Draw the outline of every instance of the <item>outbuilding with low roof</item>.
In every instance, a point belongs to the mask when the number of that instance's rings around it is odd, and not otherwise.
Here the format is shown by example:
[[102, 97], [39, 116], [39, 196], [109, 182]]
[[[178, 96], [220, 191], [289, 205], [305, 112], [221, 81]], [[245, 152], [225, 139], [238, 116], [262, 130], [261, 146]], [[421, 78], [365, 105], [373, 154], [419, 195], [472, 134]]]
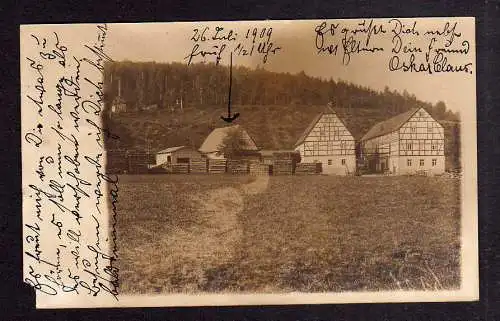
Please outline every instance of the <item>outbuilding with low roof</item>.
[[195, 149], [188, 146], [173, 146], [175, 147], [170, 147], [162, 150], [156, 153], [156, 165], [159, 165], [167, 163], [169, 164], [190, 163], [190, 159], [198, 159], [202, 158], [201, 153]]

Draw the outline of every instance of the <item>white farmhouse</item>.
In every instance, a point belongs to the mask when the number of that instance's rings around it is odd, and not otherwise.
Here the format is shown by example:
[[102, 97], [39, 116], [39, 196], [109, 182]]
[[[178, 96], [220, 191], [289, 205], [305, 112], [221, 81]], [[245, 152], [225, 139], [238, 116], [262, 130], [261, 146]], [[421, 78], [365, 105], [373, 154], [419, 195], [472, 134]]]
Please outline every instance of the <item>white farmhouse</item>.
[[295, 145], [295, 150], [300, 152], [302, 163], [309, 163], [318, 162], [322, 163], [322, 170], [324, 174], [345, 175], [355, 172], [356, 168], [355, 141], [353, 136], [335, 112], [329, 110], [316, 116], [297, 141]]
[[414, 174], [418, 173], [433, 174], [442, 174], [445, 170], [444, 137], [444, 127], [437, 121], [423, 108], [415, 108], [373, 126], [361, 139], [361, 145], [363, 157], [372, 171], [377, 172], [389, 172], [393, 174]]

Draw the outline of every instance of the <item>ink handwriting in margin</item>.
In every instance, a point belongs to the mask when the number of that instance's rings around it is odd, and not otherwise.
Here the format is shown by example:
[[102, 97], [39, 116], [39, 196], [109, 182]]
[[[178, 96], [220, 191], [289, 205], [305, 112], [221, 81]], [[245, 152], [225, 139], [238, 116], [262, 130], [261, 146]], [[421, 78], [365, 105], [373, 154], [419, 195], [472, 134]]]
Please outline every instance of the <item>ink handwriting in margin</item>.
[[[25, 140], [37, 148], [44, 142], [43, 122], [45, 107], [56, 116], [57, 122], [49, 126], [59, 139], [57, 143], [57, 156], [43, 155], [37, 159], [36, 174], [41, 184], [29, 184], [32, 194], [30, 198], [34, 198], [36, 218], [40, 224], [44, 222], [44, 201], [55, 206], [56, 211], [51, 214], [49, 220], [57, 238], [65, 244], [55, 245], [55, 259], [45, 252], [48, 248], [41, 246], [42, 231], [39, 223], [35, 222], [26, 223], [26, 256], [35, 261], [37, 265], [28, 265], [29, 271], [25, 281], [39, 291], [49, 295], [56, 295], [58, 291], [80, 293], [79, 289], [86, 289], [88, 294], [95, 296], [102, 291], [111, 294], [116, 300], [118, 293], [118, 268], [113, 265], [117, 258], [116, 235], [116, 204], [118, 200], [118, 178], [111, 178], [99, 170], [102, 166], [101, 152], [95, 157], [88, 154], [81, 155], [79, 149], [80, 118], [90, 125], [88, 135], [94, 135], [97, 145], [102, 148], [103, 132], [108, 138], [119, 139], [109, 129], [101, 128], [94, 119], [102, 114], [103, 107], [103, 83], [89, 76], [83, 76], [84, 83], [94, 89], [92, 94], [84, 99], [80, 93], [82, 68], [94, 68], [102, 78], [104, 63], [111, 60], [104, 50], [107, 31], [107, 25], [98, 25], [97, 41], [91, 45], [85, 45], [91, 55], [80, 58], [73, 56], [69, 63], [67, 59], [68, 47], [62, 44], [61, 38], [55, 31], [53, 39], [32, 34], [40, 53], [35, 57], [27, 57], [30, 69], [34, 70], [36, 79], [35, 94], [30, 93], [26, 96], [32, 103], [40, 120], [38, 125], [25, 135]], [[94, 192], [96, 196], [95, 205], [100, 215], [100, 198], [108, 193], [111, 200], [112, 208], [111, 253], [105, 253], [101, 247], [101, 227], [99, 215], [91, 215], [95, 226], [96, 237], [93, 245], [82, 243], [82, 233], [79, 228], [67, 227], [67, 214], [72, 215], [78, 227], [86, 216], [81, 210], [81, 199], [91, 197], [88, 188], [92, 185], [87, 177], [83, 177], [80, 169], [82, 156], [92, 166], [97, 168], [96, 177], [98, 181]], [[48, 103], [45, 95], [51, 84], [47, 83], [44, 72], [45, 68], [54, 61], [58, 62], [63, 74], [55, 83], [56, 103]], [[63, 268], [60, 257], [69, 251], [74, 263], [74, 267]], [[64, 123], [64, 110], [68, 110], [76, 132], [66, 129]], [[61, 179], [68, 178], [67, 182], [58, 181], [47, 173], [51, 166], [56, 166], [56, 175]], [[93, 263], [82, 255], [82, 245], [93, 254]], [[100, 186], [103, 180], [112, 187], [104, 194]], [[39, 273], [36, 267], [42, 264], [47, 267], [49, 273]], [[76, 66], [76, 71], [68, 76], [66, 68], [72, 64]], [[69, 205], [70, 200], [65, 195], [71, 191], [73, 205]], [[91, 281], [87, 282], [80, 271], [91, 277]], [[48, 189], [41, 186], [48, 179]]]

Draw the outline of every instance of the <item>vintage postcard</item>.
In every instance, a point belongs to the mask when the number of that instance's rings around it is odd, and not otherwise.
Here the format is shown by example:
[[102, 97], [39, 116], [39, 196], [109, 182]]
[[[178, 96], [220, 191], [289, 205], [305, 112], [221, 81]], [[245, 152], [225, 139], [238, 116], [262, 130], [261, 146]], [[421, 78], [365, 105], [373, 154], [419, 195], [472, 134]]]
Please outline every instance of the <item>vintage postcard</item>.
[[20, 26], [21, 68], [24, 281], [35, 288], [38, 308], [243, 305], [390, 302], [471, 301], [478, 299], [478, 266], [475, 18], [378, 18], [272, 21], [238, 21], [40, 25]]

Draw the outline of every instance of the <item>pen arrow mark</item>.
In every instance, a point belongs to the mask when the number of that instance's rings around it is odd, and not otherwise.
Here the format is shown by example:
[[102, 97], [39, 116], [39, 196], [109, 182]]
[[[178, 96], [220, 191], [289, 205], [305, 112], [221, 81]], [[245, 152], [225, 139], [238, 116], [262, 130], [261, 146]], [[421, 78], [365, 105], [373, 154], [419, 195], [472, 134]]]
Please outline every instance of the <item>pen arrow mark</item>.
[[230, 54], [230, 69], [229, 84], [228, 103], [228, 112], [227, 117], [221, 116], [221, 119], [225, 121], [226, 122], [230, 123], [240, 116], [240, 114], [238, 113], [233, 114], [235, 115], [231, 115], [231, 99], [232, 79], [232, 51]]

